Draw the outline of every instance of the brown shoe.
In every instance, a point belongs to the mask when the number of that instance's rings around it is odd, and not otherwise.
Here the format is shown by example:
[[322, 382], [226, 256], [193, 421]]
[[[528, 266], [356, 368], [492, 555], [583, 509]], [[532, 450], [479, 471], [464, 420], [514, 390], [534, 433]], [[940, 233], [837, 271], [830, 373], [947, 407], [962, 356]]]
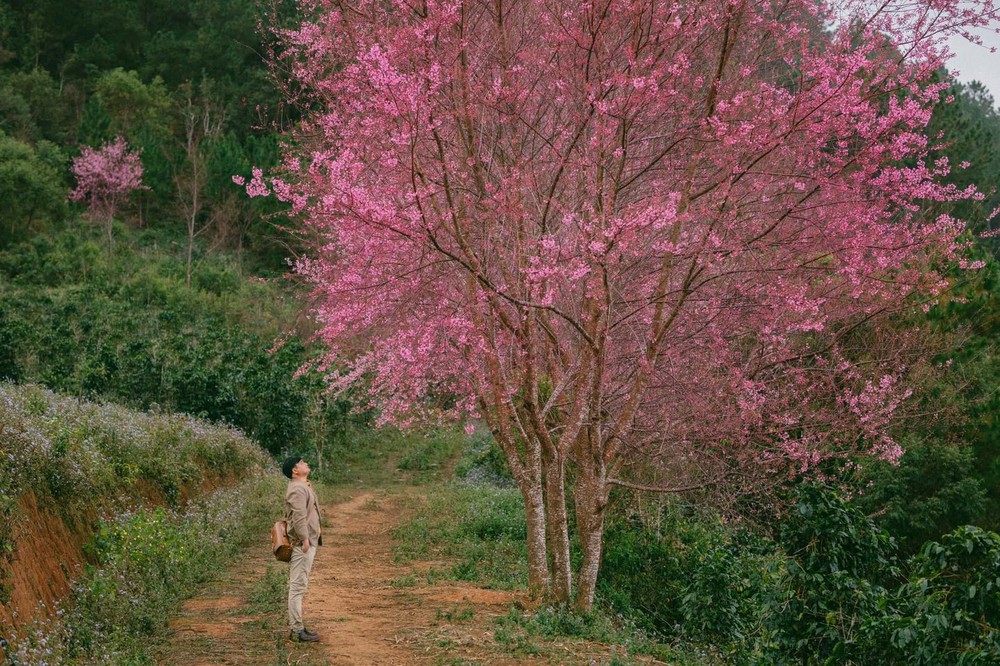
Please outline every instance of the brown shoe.
[[304, 629], [298, 632], [291, 631], [290, 634], [289, 639], [293, 641], [306, 642], [317, 642], [320, 640], [319, 635], [306, 629]]

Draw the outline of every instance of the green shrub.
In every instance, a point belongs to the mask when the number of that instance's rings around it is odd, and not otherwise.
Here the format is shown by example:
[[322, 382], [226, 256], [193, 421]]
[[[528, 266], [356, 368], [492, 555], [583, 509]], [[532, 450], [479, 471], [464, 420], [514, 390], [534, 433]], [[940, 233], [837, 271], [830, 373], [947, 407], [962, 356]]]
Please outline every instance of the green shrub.
[[613, 514], [609, 521], [598, 598], [618, 615], [669, 641], [688, 641], [692, 651], [725, 656], [726, 663], [785, 664], [998, 664], [1000, 613], [1000, 536], [968, 526], [924, 546], [920, 554], [903, 567], [897, 559], [892, 538], [869, 518], [829, 488], [806, 485], [797, 490], [797, 502], [781, 523], [779, 544], [720, 527], [708, 517], [685, 517], [677, 511], [667, 511], [655, 525]]
[[894, 543], [889, 535], [831, 489], [806, 484], [799, 489], [797, 502], [782, 526], [779, 542], [786, 555], [783, 577], [770, 600], [764, 654], [774, 663], [831, 664], [868, 663], [872, 653], [879, 649], [878, 625], [872, 622], [890, 607], [892, 599], [888, 586], [898, 581]]
[[[235, 280], [236, 270], [221, 257], [202, 265], [212, 284], [209, 290], [185, 287], [182, 259], [154, 250], [140, 253], [136, 244], [158, 242], [155, 234], [123, 228], [115, 255], [110, 258], [88, 229], [66, 228], [55, 234], [40, 236], [0, 254], [0, 292], [4, 306], [0, 315], [0, 373], [22, 381], [40, 382], [55, 390], [84, 397], [112, 399], [140, 409], [156, 406], [238, 426], [274, 454], [307, 447], [314, 429], [309, 408], [323, 388], [318, 377], [294, 375], [312, 353], [294, 338], [271, 352], [276, 335], [287, 326], [287, 306], [261, 305], [282, 300], [272, 287]], [[343, 426], [345, 418], [326, 418], [325, 425], [332, 430]], [[330, 411], [326, 416], [347, 415], [347, 409]]]
[[899, 659], [898, 663], [934, 666], [985, 664], [1000, 664], [1000, 535], [971, 526], [964, 526], [946, 535], [938, 542], [932, 541], [925, 544], [909, 564], [909, 578], [899, 591], [901, 613], [886, 620], [892, 630], [891, 644], [906, 659]]
[[676, 638], [738, 652], [740, 642], [755, 631], [753, 623], [760, 617], [763, 595], [775, 582], [771, 580], [774, 558], [768, 556], [768, 545], [750, 534], [728, 528], [709, 516], [693, 517], [684, 515], [676, 505], [667, 505], [654, 522], [644, 521], [635, 516], [611, 515], [607, 526], [602, 567], [598, 583], [598, 599], [612, 610], [649, 633], [668, 638]]

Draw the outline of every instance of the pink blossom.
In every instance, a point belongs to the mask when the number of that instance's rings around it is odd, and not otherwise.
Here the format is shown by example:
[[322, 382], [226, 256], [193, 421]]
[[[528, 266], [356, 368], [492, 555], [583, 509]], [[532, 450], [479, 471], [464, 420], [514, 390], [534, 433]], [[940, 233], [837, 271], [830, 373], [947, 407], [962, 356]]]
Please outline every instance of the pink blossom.
[[139, 154], [130, 151], [123, 137], [119, 136], [112, 142], [103, 144], [99, 149], [83, 146], [80, 155], [73, 160], [71, 170], [77, 181], [77, 187], [68, 195], [71, 200], [86, 203], [94, 217], [105, 221], [109, 224], [121, 202], [127, 198], [128, 194], [137, 189], [149, 189], [141, 183], [143, 170]]
[[[906, 399], [908, 371], [894, 360], [915, 340], [889, 326], [891, 314], [922, 306], [949, 286], [935, 268], [961, 259], [967, 247], [960, 220], [930, 215], [927, 203], [978, 199], [982, 193], [945, 184], [949, 163], [935, 159], [923, 132], [948, 83], [937, 80], [949, 34], [987, 23], [995, 13], [994, 2], [935, 1], [934, 12], [914, 12], [907, 1], [659, 4], [613, 3], [599, 22], [590, 3], [524, 1], [512, 6], [501, 30], [486, 4], [432, 1], [419, 11], [403, 0], [361, 0], [349, 9], [332, 0], [308, 0], [310, 18], [297, 30], [282, 33], [284, 68], [310, 96], [311, 110], [286, 145], [285, 170], [268, 186], [257, 168], [246, 191], [291, 202], [315, 240], [310, 257], [296, 266], [314, 287], [319, 335], [328, 345], [329, 381], [339, 391], [360, 380], [387, 422], [464, 417], [476, 410], [499, 437], [583, 446], [564, 433], [587, 431], [595, 465], [617, 466], [646, 455], [671, 476], [725, 474], [755, 466], [749, 485], [808, 470], [824, 459], [866, 453], [895, 459], [900, 451], [887, 434]], [[848, 341], [845, 333], [863, 320], [871, 339]], [[888, 56], [887, 43], [905, 44], [906, 58]]]

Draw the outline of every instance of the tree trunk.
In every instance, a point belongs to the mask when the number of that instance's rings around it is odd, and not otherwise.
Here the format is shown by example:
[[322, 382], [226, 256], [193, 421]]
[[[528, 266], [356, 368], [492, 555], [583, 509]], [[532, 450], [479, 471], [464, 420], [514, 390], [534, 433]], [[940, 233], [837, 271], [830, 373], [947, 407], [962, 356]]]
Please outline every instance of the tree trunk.
[[572, 591], [572, 580], [565, 486], [565, 460], [555, 451], [547, 451], [544, 456], [546, 525], [552, 568], [552, 599], [558, 603], [569, 605]]
[[113, 213], [110, 213], [106, 219], [107, 247], [109, 260], [113, 255]]
[[578, 578], [578, 586], [575, 605], [580, 612], [590, 611], [593, 606], [602, 553], [603, 535], [608, 495], [605, 470], [602, 465], [595, 469], [582, 469], [575, 493], [577, 525], [583, 556]]
[[[186, 287], [191, 288], [193, 246], [196, 234], [197, 215], [200, 207], [199, 200], [199, 181], [198, 156], [192, 153], [192, 163], [191, 202], [190, 215], [188, 221], [188, 239], [186, 269]], [[193, 148], [189, 148], [189, 152], [193, 151]]]
[[188, 224], [188, 238], [186, 262], [186, 287], [190, 288], [191, 284], [193, 247], [194, 241], [194, 214]]
[[536, 483], [522, 483], [520, 486], [526, 509], [529, 586], [529, 592], [532, 598], [539, 599], [547, 598], [550, 593], [550, 577], [547, 558], [546, 529], [545, 507], [541, 483], [539, 478]]

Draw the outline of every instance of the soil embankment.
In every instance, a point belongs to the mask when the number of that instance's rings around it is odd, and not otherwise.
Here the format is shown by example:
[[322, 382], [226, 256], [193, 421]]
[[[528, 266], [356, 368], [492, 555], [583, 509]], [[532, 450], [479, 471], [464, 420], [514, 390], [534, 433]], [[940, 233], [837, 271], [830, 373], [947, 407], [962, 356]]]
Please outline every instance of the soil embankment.
[[2, 572], [9, 589], [9, 600], [0, 607], [0, 627], [17, 627], [25, 624], [55, 607], [56, 602], [62, 600], [67, 596], [71, 579], [78, 574], [84, 560], [83, 545], [89, 536], [87, 530], [68, 526], [64, 520], [40, 505], [34, 493], [28, 492], [19, 498], [13, 530], [16, 545], [9, 570]]

